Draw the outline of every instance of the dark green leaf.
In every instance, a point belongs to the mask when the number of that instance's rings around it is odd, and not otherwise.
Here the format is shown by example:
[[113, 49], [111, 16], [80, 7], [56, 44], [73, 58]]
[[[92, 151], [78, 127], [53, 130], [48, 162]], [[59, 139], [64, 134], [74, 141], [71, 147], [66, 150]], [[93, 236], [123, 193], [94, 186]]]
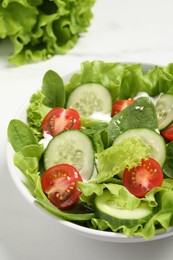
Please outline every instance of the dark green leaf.
[[164, 174], [170, 178], [173, 178], [173, 141], [169, 143], [166, 148], [166, 160], [163, 167]]
[[115, 138], [120, 134], [125, 131], [129, 129], [138, 128], [147, 128], [152, 129], [154, 130], [158, 128], [158, 125], [156, 113], [154, 105], [150, 100], [150, 99], [146, 97], [143, 97], [139, 98], [133, 103], [125, 109], [113, 117], [108, 127], [108, 137], [109, 145], [111, 145]]
[[20, 151], [23, 147], [29, 145], [34, 144], [38, 144], [37, 140], [33, 133], [29, 127], [28, 125], [27, 125], [23, 122], [17, 119], [14, 119], [10, 121], [7, 132], [8, 138], [13, 148], [16, 152]]
[[51, 70], [50, 70], [46, 72], [43, 78], [42, 87], [43, 95], [44, 93], [45, 97], [43, 101], [43, 103], [45, 106], [53, 108], [58, 107], [64, 107], [65, 101], [65, 93], [64, 84], [62, 78], [55, 72]]

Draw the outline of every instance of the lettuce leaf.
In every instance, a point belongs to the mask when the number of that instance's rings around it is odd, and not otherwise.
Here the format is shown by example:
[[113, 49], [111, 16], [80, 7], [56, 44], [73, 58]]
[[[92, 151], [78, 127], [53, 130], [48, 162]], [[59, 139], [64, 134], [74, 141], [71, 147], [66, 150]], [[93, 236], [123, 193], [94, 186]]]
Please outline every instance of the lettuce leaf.
[[169, 63], [166, 67], [161, 68], [157, 66], [156, 66], [151, 70], [150, 70], [146, 73], [145, 78], [147, 82], [150, 82], [150, 87], [147, 92], [148, 92], [148, 94], [152, 96], [156, 96], [160, 94], [160, 93], [164, 93], [173, 94], [173, 63]]
[[112, 224], [104, 219], [101, 219], [95, 216], [91, 219], [91, 223], [90, 227], [96, 229], [104, 231], [105, 230], [110, 230], [114, 232], [122, 233], [129, 237], [132, 236], [138, 236], [142, 237], [147, 240], [151, 239], [160, 232], [164, 232], [168, 231], [171, 225], [173, 225], [173, 180], [165, 179], [162, 187], [158, 187], [153, 189], [147, 193], [146, 197], [141, 199], [137, 198], [127, 191], [127, 189], [121, 185], [110, 183], [97, 184], [95, 183], [78, 183], [78, 187], [82, 192], [82, 200], [90, 205], [94, 204], [94, 197], [95, 195], [99, 196], [103, 194], [103, 190], [107, 189], [116, 197], [116, 201], [119, 205], [125, 209], [133, 210], [133, 209], [137, 208], [141, 200], [149, 204], [154, 210], [153, 215], [147, 222], [142, 224], [140, 222], [132, 227], [128, 227], [124, 225], [117, 225], [116, 223]]
[[106, 87], [109, 91], [112, 97], [113, 102], [120, 99], [124, 99], [133, 98], [139, 92], [147, 92], [151, 96], [156, 96], [163, 92], [166, 93], [173, 94], [173, 62], [164, 67], [153, 66], [153, 67], [146, 71], [144, 66], [141, 64], [128, 64], [116, 62], [106, 62], [99, 60], [90, 62], [86, 61], [81, 64], [81, 68], [79, 73], [75, 73], [71, 78], [69, 82], [66, 86], [67, 96], [77, 87], [82, 84], [87, 83], [94, 82], [99, 83]]
[[93, 16], [91, 9], [95, 2], [95, 0], [68, 0], [64, 1], [60, 0], [55, 0], [51, 1], [47, 0], [0, 0], [0, 39], [4, 39], [8, 37], [12, 43], [14, 48], [14, 52], [9, 58], [9, 62], [16, 65], [21, 65], [30, 62], [49, 59], [56, 54], [63, 54], [65, 53], [76, 44], [79, 37], [82, 32], [85, 32], [90, 25], [90, 21]]
[[126, 167], [130, 169], [140, 164], [141, 160], [142, 159], [146, 159], [148, 156], [149, 147], [148, 147], [142, 143], [139, 139], [135, 138], [128, 138], [130, 139], [125, 139], [120, 143], [110, 147], [101, 152], [96, 154], [96, 157], [98, 161], [98, 174], [94, 180], [91, 181], [94, 182], [98, 183], [103, 182], [119, 173], [123, 172]]
[[51, 110], [51, 108], [44, 105], [43, 103], [45, 96], [41, 90], [33, 94], [30, 99], [30, 103], [27, 110], [27, 119], [28, 123], [34, 134], [37, 138], [38, 140], [42, 138], [42, 130], [41, 128], [42, 122], [47, 113]]
[[78, 187], [82, 192], [81, 199], [90, 205], [94, 202], [90, 199], [92, 195], [95, 195], [100, 196], [103, 194], [103, 190], [107, 188], [110, 192], [112, 194], [116, 197], [116, 201], [119, 205], [121, 207], [132, 210], [133, 209], [137, 207], [140, 203], [140, 199], [139, 199], [130, 193], [128, 191], [125, 187], [119, 184], [113, 183], [99, 183], [101, 184], [91, 183], [80, 182], [78, 183]]
[[112, 100], [115, 101], [119, 99], [126, 99], [134, 96], [140, 91], [146, 91], [147, 93], [150, 86], [150, 81], [147, 79], [145, 79], [141, 64], [127, 64], [112, 62], [106, 62], [97, 60], [92, 62], [86, 61], [81, 64], [81, 69], [80, 73], [77, 73], [73, 75], [66, 87], [67, 92], [67, 96], [77, 87], [82, 84], [86, 83], [95, 82], [101, 84], [108, 89], [112, 97]]

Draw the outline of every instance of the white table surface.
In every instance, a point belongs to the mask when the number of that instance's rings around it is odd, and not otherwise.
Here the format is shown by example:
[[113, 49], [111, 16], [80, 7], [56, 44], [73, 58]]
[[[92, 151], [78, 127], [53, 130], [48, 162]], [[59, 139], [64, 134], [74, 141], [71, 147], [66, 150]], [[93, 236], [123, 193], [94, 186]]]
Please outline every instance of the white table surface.
[[50, 222], [49, 218], [44, 217], [41, 213], [36, 211], [21, 195], [14, 184], [10, 176], [6, 163], [6, 141], [7, 143], [6, 130], [10, 119], [14, 118], [16, 113], [25, 101], [34, 91], [40, 87], [43, 75], [49, 69], [55, 69], [61, 76], [78, 68], [81, 62], [87, 60], [101, 59], [107, 61], [127, 61], [151, 63], [165, 65], [173, 61], [173, 0], [167, 0], [97, 0], [93, 9], [94, 17], [92, 24], [87, 33], [82, 36], [75, 47], [67, 54], [63, 56], [57, 56], [48, 61], [19, 67], [13, 67], [8, 64], [7, 57], [10, 53], [11, 49], [7, 42], [0, 45], [0, 138], [0, 260], [33, 260], [40, 259], [44, 260], [53, 259], [93, 259], [97, 260], [110, 259], [126, 259], [130, 260], [135, 259], [172, 260], [172, 254], [173, 237], [165, 238], [160, 240], [135, 244], [119, 244], [91, 240], [69, 231], [60, 226], [56, 226]]

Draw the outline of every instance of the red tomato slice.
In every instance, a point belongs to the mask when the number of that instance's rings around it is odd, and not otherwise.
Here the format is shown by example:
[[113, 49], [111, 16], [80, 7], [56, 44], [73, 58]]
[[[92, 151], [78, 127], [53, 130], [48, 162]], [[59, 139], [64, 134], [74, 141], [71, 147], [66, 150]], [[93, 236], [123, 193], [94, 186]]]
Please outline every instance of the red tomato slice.
[[161, 130], [161, 135], [166, 139], [169, 141], [172, 141], [173, 139], [173, 124], [171, 124], [171, 125], [167, 127], [167, 128], [162, 131]]
[[114, 102], [112, 108], [112, 116], [116, 115], [118, 113], [124, 109], [136, 100], [130, 99], [126, 100], [119, 100]]
[[66, 109], [59, 107], [53, 109], [47, 114], [42, 123], [42, 130], [43, 134], [45, 132], [53, 136], [54, 136], [63, 131], [63, 130], [74, 129], [80, 129], [80, 117], [77, 111], [73, 109]]
[[159, 186], [161, 186], [163, 181], [163, 174], [162, 169], [158, 162], [151, 158], [150, 158], [146, 160], [142, 160], [141, 165], [140, 165], [129, 170], [125, 169], [123, 176], [123, 183], [124, 185], [129, 191], [131, 193], [137, 197], [141, 198], [145, 196], [147, 192], [151, 190], [153, 188]]
[[60, 164], [52, 167], [46, 170], [43, 174], [41, 179], [41, 183], [43, 191], [47, 194], [48, 198], [51, 202], [53, 204], [57, 207], [61, 209], [65, 209], [70, 207], [74, 205], [78, 200], [81, 193], [77, 188], [76, 183], [78, 181], [82, 181], [82, 178], [76, 168], [68, 164]]

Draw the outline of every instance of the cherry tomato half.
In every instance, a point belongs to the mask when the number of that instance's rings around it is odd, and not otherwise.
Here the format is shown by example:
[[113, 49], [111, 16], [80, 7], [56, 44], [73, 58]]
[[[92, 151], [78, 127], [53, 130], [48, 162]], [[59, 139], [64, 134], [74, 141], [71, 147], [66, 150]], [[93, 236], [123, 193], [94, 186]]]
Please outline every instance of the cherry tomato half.
[[66, 109], [59, 107], [53, 109], [47, 114], [42, 123], [42, 130], [43, 134], [45, 132], [53, 136], [54, 136], [63, 131], [63, 130], [74, 129], [80, 129], [80, 117], [77, 111], [73, 109]]
[[162, 169], [158, 162], [155, 160], [151, 158], [149, 158], [149, 159], [141, 161], [141, 165], [140, 165], [129, 170], [125, 169], [123, 176], [123, 183], [124, 185], [129, 191], [131, 193], [137, 197], [141, 198], [145, 196], [147, 192], [151, 190], [153, 188], [159, 186], [161, 186], [163, 181], [163, 174]]
[[114, 102], [112, 108], [112, 116], [116, 115], [118, 113], [124, 109], [136, 100], [130, 99], [126, 100], [119, 100]]
[[76, 168], [68, 164], [60, 164], [52, 167], [46, 170], [43, 174], [41, 179], [41, 183], [43, 191], [47, 194], [48, 198], [51, 202], [53, 204], [57, 207], [61, 209], [64, 209], [69, 208], [75, 204], [78, 200], [81, 193], [77, 188], [76, 183], [76, 182], [81, 181], [82, 181], [82, 178]]
[[162, 131], [161, 130], [161, 135], [166, 139], [169, 141], [172, 141], [173, 139], [173, 124], [170, 125], [165, 129]]

